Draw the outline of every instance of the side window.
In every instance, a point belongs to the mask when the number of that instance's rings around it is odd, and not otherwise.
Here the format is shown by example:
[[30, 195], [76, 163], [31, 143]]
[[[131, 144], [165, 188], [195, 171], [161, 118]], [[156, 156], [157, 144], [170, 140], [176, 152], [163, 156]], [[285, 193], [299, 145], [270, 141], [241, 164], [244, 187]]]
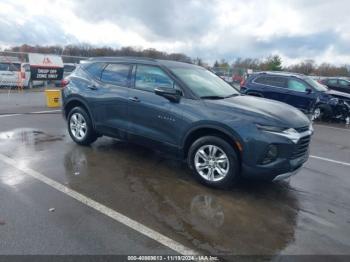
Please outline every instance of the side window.
[[296, 91], [305, 92], [308, 87], [306, 84], [300, 81], [293, 79], [289, 79], [288, 84], [288, 89], [290, 89], [294, 91]]
[[89, 65], [85, 68], [89, 73], [91, 75], [97, 78], [98, 79], [102, 78], [101, 77], [102, 71], [105, 66], [105, 64], [103, 63], [94, 63], [90, 65]]
[[337, 85], [337, 79], [330, 79], [329, 81], [328, 79], [328, 84], [333, 85]]
[[281, 77], [276, 77], [272, 76], [270, 77], [266, 77], [267, 84], [272, 86], [279, 87], [285, 87], [285, 78]]
[[278, 87], [285, 87], [285, 78], [276, 76], [262, 76], [255, 79], [256, 84], [257, 83], [271, 86]]
[[339, 80], [339, 85], [343, 87], [349, 87], [350, 86], [350, 82], [343, 80]]
[[259, 76], [261, 77], [257, 77], [254, 81], [255, 83], [262, 84], [266, 84], [266, 77], [265, 77]]
[[173, 87], [174, 83], [170, 77], [168, 77], [166, 73], [161, 69], [159, 67], [142, 65], [138, 65], [136, 71], [135, 84], [135, 88], [141, 89], [153, 92], [156, 87]]
[[112, 83], [116, 85], [124, 86], [128, 86], [128, 82], [130, 67], [130, 65], [122, 64], [110, 64], [105, 67], [105, 68], [102, 73], [101, 81], [106, 82]]

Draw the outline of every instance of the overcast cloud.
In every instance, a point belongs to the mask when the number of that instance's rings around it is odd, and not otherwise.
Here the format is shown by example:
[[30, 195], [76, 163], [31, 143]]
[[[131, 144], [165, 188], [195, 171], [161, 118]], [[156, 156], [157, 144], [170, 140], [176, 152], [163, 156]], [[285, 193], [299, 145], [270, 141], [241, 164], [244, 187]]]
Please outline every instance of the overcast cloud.
[[346, 0], [311, 0], [280, 1], [266, 0], [262, 1], [242, 0], [117, 0], [19, 0], [15, 1], [0, 0], [0, 46], [19, 45], [24, 43], [41, 45], [52, 44], [68, 44], [89, 43], [94, 45], [118, 47], [123, 46], [135, 46], [145, 48], [153, 47], [168, 52], [183, 52], [192, 57], [200, 57], [208, 61], [223, 58], [230, 60], [239, 57], [261, 58], [273, 54], [281, 55], [286, 65], [305, 59], [314, 59], [317, 63], [326, 62], [338, 64], [350, 64], [350, 1]]

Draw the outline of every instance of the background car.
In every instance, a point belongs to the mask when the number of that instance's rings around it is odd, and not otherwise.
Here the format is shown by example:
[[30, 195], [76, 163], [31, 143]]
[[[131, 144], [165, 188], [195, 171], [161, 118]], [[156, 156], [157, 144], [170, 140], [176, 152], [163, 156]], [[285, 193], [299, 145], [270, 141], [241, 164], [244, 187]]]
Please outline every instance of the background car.
[[340, 92], [350, 93], [350, 81], [348, 80], [343, 79], [339, 78], [327, 78], [320, 81], [320, 82], [325, 85], [329, 88], [333, 90], [342, 91]]
[[23, 87], [27, 88], [30, 87], [30, 68], [28, 64], [19, 62], [8, 62], [2, 61], [4, 62], [0, 62], [0, 86], [7, 87]]
[[291, 105], [299, 109], [309, 116], [314, 120], [335, 118], [340, 119], [345, 121], [350, 113], [350, 94], [330, 90], [325, 86], [305, 75], [285, 72], [262, 72], [251, 75], [246, 81], [241, 83], [241, 93], [249, 95], [257, 96], [280, 101]]

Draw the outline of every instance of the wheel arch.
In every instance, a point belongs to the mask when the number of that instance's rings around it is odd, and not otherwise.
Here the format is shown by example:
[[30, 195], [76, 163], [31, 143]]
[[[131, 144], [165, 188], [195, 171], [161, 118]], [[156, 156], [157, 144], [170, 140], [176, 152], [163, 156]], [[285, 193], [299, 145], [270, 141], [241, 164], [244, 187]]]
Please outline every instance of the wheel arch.
[[68, 100], [67, 101], [64, 106], [64, 116], [67, 120], [70, 111], [74, 108], [77, 107], [82, 107], [88, 114], [94, 126], [93, 116], [86, 102], [82, 99], [78, 97], [73, 97]]
[[189, 131], [188, 132], [185, 137], [183, 143], [183, 154], [184, 158], [187, 158], [188, 154], [190, 148], [193, 143], [194, 142], [201, 137], [206, 136], [216, 136], [221, 138], [231, 145], [237, 154], [240, 163], [241, 163], [242, 153], [242, 139], [234, 132], [230, 132], [226, 129], [221, 127], [210, 125], [204, 125], [206, 126], [201, 126], [193, 128]]

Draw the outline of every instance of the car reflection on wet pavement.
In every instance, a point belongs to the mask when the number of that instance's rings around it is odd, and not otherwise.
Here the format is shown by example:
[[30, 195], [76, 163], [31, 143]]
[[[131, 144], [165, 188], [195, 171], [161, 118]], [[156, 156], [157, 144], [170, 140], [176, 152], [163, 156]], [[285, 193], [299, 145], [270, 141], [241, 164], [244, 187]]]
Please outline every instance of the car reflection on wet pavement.
[[[200, 184], [193, 178], [190, 172], [182, 163], [169, 159], [161, 154], [138, 146], [107, 138], [100, 139], [91, 147], [80, 147], [71, 142], [62, 125], [54, 135], [35, 129], [16, 129], [0, 133], [0, 153], [18, 160], [22, 163], [100, 203], [109, 207], [185, 245], [205, 253], [225, 255], [230, 254], [259, 254], [270, 255], [299, 252], [305, 254], [306, 250], [304, 244], [320, 234], [330, 232], [334, 234], [331, 239], [310, 246], [311, 254], [313, 248], [332, 242], [328, 248], [336, 253], [344, 253], [350, 245], [342, 235], [332, 231], [334, 222], [327, 222], [329, 218], [320, 218], [318, 214], [304, 209], [310, 202], [314, 202], [314, 206], [318, 206], [324, 200], [305, 197], [305, 191], [315, 190], [313, 183], [302, 184], [285, 182], [275, 183], [266, 183], [254, 181], [242, 181], [239, 186], [229, 191], [211, 189]], [[291, 179], [297, 181], [308, 174], [307, 168]], [[345, 215], [349, 215], [349, 203], [341, 201], [344, 205]], [[316, 224], [320, 231], [316, 233], [312, 227]], [[16, 184], [18, 191], [25, 180]], [[344, 228], [348, 233], [350, 228]], [[335, 201], [332, 205], [339, 205]], [[4, 180], [10, 181], [9, 177]], [[12, 178], [14, 184], [16, 179]]]

